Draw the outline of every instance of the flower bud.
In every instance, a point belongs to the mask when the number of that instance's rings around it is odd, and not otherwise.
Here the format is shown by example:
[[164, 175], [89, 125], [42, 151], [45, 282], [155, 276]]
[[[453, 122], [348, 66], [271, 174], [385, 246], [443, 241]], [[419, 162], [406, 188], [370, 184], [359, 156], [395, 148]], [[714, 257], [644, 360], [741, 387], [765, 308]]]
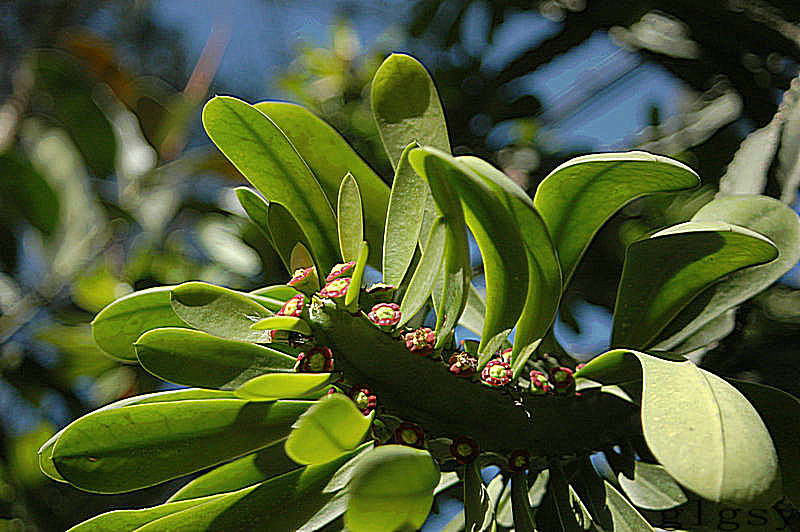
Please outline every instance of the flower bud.
[[292, 277], [286, 284], [305, 294], [311, 294], [318, 288], [319, 283], [315, 267], [305, 268], [297, 269], [292, 276]]
[[575, 382], [572, 369], [564, 367], [556, 367], [550, 369], [550, 380], [553, 384], [559, 393], [567, 393], [572, 388], [574, 389]]
[[436, 340], [436, 333], [429, 328], [420, 328], [405, 334], [403, 338], [407, 349], [413, 353], [420, 356], [429, 356], [433, 351]]
[[331, 299], [339, 305], [343, 305], [348, 290], [352, 279], [348, 277], [343, 277], [332, 281], [325, 285], [319, 292], [319, 297]]
[[380, 303], [372, 307], [372, 308], [368, 315], [370, 321], [384, 330], [389, 330], [401, 320], [401, 313], [397, 304], [393, 303]]
[[509, 466], [512, 471], [523, 471], [527, 469], [530, 464], [530, 454], [527, 450], [523, 449], [519, 449], [511, 452], [508, 458], [508, 462]]
[[286, 301], [277, 314], [283, 316], [300, 317], [305, 303], [305, 295], [301, 293], [293, 297]]
[[449, 357], [448, 362], [450, 365], [449, 370], [451, 373], [460, 377], [470, 377], [475, 374], [477, 367], [477, 359], [465, 352], [455, 352]]
[[510, 366], [511, 365], [499, 358], [497, 358], [488, 362], [481, 373], [481, 381], [485, 384], [494, 387], [498, 387], [503, 386], [510, 382], [513, 374]]
[[315, 346], [306, 352], [302, 352], [298, 355], [295, 366], [295, 371], [300, 372], [330, 372], [333, 368], [333, 355], [330, 348], [323, 346]]
[[478, 442], [471, 438], [464, 436], [459, 436], [454, 439], [450, 447], [450, 453], [459, 463], [464, 464], [470, 463], [478, 457], [480, 452]]
[[400, 444], [418, 448], [422, 448], [424, 445], [424, 432], [420, 426], [410, 422], [403, 422], [394, 430], [394, 438], [396, 442]]
[[356, 264], [353, 260], [345, 263], [341, 263], [334, 266], [329, 273], [326, 278], [326, 283], [330, 282], [345, 275], [350, 275], [354, 269]]
[[365, 416], [370, 414], [377, 406], [377, 398], [369, 387], [362, 387], [361, 388], [357, 388], [352, 391], [351, 396], [357, 407]]
[[553, 386], [549, 381], [547, 376], [543, 372], [534, 370], [529, 373], [530, 381], [530, 393], [537, 395], [544, 395], [553, 391]]

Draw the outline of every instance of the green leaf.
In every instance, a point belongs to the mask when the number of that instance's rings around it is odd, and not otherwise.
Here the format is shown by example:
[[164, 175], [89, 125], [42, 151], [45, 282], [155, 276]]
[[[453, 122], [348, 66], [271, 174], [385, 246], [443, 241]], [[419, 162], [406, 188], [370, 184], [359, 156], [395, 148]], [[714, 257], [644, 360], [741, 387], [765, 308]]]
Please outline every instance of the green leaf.
[[202, 282], [186, 282], [171, 289], [170, 296], [170, 304], [175, 313], [189, 325], [207, 333], [232, 340], [252, 342], [269, 342], [268, 332], [251, 330], [251, 325], [273, 314], [243, 294], [232, 290]]
[[318, 401], [299, 418], [286, 442], [286, 453], [296, 462], [302, 464], [320, 464], [331, 460], [357, 447], [371, 426], [371, 417], [365, 416], [358, 410], [350, 399], [341, 394], [334, 394]]
[[528, 283], [528, 265], [522, 238], [515, 220], [500, 197], [502, 191], [497, 192], [469, 167], [441, 151], [429, 148], [421, 148], [427, 155], [438, 159], [440, 164], [447, 169], [447, 179], [456, 190], [461, 201], [465, 220], [475, 238], [481, 253], [486, 281], [486, 310], [480, 348], [484, 347], [488, 340], [504, 329], [513, 328], [524, 307]]
[[681, 488], [662, 466], [635, 460], [633, 478], [629, 478], [623, 473], [618, 474], [619, 485], [623, 491], [637, 507], [649, 510], [668, 510], [684, 504], [688, 499]]
[[720, 221], [745, 227], [766, 237], [778, 247], [780, 254], [778, 259], [770, 263], [733, 273], [721, 282], [707, 289], [694, 301], [667, 327], [655, 347], [661, 350], [668, 350], [693, 334], [706, 324], [727, 310], [739, 304], [768, 287], [800, 260], [800, 222], [795, 212], [775, 199], [761, 196], [736, 196], [732, 197], [718, 197], [705, 205], [694, 215], [693, 220], [697, 222]]
[[251, 401], [270, 401], [285, 398], [300, 398], [319, 390], [331, 381], [331, 373], [300, 373], [284, 374], [276, 373], [263, 375], [250, 379], [235, 390], [235, 396]]
[[52, 235], [56, 229], [59, 221], [60, 204], [59, 197], [48, 182], [28, 160], [18, 155], [13, 150], [0, 154], [0, 170], [4, 176], [0, 183], [0, 199], [5, 198], [2, 205], [6, 209], [18, 210], [20, 216], [24, 217], [28, 222], [48, 236]]
[[464, 480], [463, 484], [464, 494], [464, 510], [465, 528], [466, 532], [481, 532], [490, 530], [494, 522], [494, 505], [487, 489], [483, 484], [481, 477], [478, 461], [476, 460], [471, 463], [464, 466]]
[[383, 62], [376, 72], [372, 82], [371, 93], [371, 105], [380, 136], [392, 166], [397, 167], [403, 151], [410, 142], [415, 141], [422, 145], [432, 146], [450, 154], [450, 147], [447, 129], [440, 100], [433, 82], [423, 65], [409, 55], [393, 53]]
[[521, 355], [521, 350], [527, 345], [543, 337], [550, 328], [555, 319], [562, 291], [562, 281], [561, 268], [556, 251], [544, 220], [535, 208], [533, 202], [523, 190], [502, 172], [485, 161], [476, 157], [462, 156], [456, 159], [468, 166], [485, 180], [511, 213], [520, 231], [527, 259], [528, 271], [528, 279], [525, 303], [516, 326], [514, 349], [511, 357], [516, 363]]
[[686, 488], [708, 500], [736, 505], [755, 506], [774, 503], [779, 496], [781, 477], [778, 467], [778, 458], [767, 428], [755, 409], [740, 392], [720, 378], [699, 368], [689, 361], [673, 361], [630, 350], [613, 350], [594, 359], [575, 374], [606, 384], [628, 383], [640, 365], [642, 382], [641, 414], [643, 434], [650, 450], [669, 475]]
[[438, 210], [445, 218], [444, 275], [443, 296], [441, 300], [441, 308], [437, 308], [437, 349], [448, 340], [464, 309], [466, 303], [471, 271], [468, 240], [466, 231], [464, 214], [460, 201], [451, 181], [457, 178], [457, 173], [441, 159], [433, 154], [430, 150], [414, 149], [409, 155], [409, 160], [415, 171], [426, 179], [430, 188]]
[[380, 178], [333, 128], [304, 108], [290, 103], [278, 102], [262, 102], [254, 106], [272, 119], [290, 140], [292, 144], [314, 173], [331, 205], [335, 204], [342, 177], [349, 172], [354, 177], [362, 194], [364, 215], [364, 238], [375, 252], [375, 259], [369, 264], [376, 268], [380, 267], [378, 261], [382, 255], [383, 231], [389, 199], [389, 188]]
[[[292, 253], [299, 242], [307, 250], [312, 249], [310, 241], [291, 212], [278, 202], [271, 202], [268, 207], [267, 218], [270, 233], [274, 248], [280, 257], [290, 274], [294, 272], [297, 266], [292, 264]], [[311, 265], [315, 265], [318, 269], [323, 266], [312, 260]]]
[[251, 330], [264, 331], [274, 330], [291, 331], [299, 333], [310, 337], [313, 333], [308, 323], [301, 318], [290, 316], [271, 316], [257, 321], [251, 326]]
[[92, 321], [92, 334], [98, 345], [109, 355], [126, 362], [137, 362], [136, 355], [133, 345], [144, 332], [161, 327], [184, 327], [188, 325], [175, 313], [170, 304], [170, 293], [173, 286], [163, 286], [135, 292], [115, 301], [103, 309]]
[[260, 296], [253, 299], [260, 302], [265, 300], [263, 298], [269, 298], [284, 303], [299, 293], [295, 288], [284, 284], [273, 285], [260, 288], [252, 291], [247, 295], [254, 296]]
[[800, 425], [796, 422], [800, 417], [800, 399], [781, 390], [766, 385], [731, 379], [731, 384], [744, 395], [753, 406], [761, 417], [769, 432], [776, 449], [780, 466], [783, 485], [783, 493], [795, 507], [800, 507], [800, 439]]
[[372, 532], [376, 530], [417, 530], [426, 519], [433, 501], [433, 492], [439, 481], [440, 476], [438, 467], [428, 452], [405, 446], [393, 445], [385, 445], [370, 450], [357, 464], [348, 488], [350, 498], [344, 522], [351, 532]]
[[190, 481], [170, 497], [166, 502], [173, 502], [202, 497], [234, 491], [262, 482], [272, 477], [286, 473], [299, 467], [296, 463], [287, 456], [284, 450], [285, 440], [280, 440], [265, 448], [218, 467]]
[[709, 345], [725, 337], [735, 329], [736, 323], [736, 307], [726, 311], [709, 321], [690, 336], [675, 346], [670, 348], [670, 352], [678, 354], [686, 354]]
[[690, 189], [699, 184], [699, 178], [692, 169], [677, 161], [665, 157], [642, 152], [606, 153], [582, 156], [570, 160], [553, 170], [539, 185], [534, 198], [534, 204], [544, 220], [557, 250], [565, 286], [571, 277], [580, 259], [594, 236], [605, 222], [617, 211], [632, 200], [645, 195], [660, 192], [672, 192]]
[[335, 495], [322, 490], [338, 469], [361, 449], [357, 449], [325, 464], [303, 467], [252, 486], [215, 498], [209, 502], [163, 518], [141, 528], [136, 532], [192, 532], [201, 530], [228, 531], [241, 531], [256, 530], [268, 532], [285, 532], [298, 529], [324, 506]]
[[486, 304], [483, 297], [470, 282], [466, 304], [458, 324], [479, 335], [482, 335]]
[[511, 500], [514, 529], [520, 532], [535, 532], [528, 493], [528, 487], [525, 475], [521, 472], [515, 472], [512, 474], [511, 487]]
[[400, 306], [401, 318], [396, 327], [397, 331], [401, 328], [421, 309], [430, 296], [435, 281], [442, 267], [445, 238], [446, 233], [444, 218], [439, 216], [432, 226], [427, 244], [402, 300]]
[[308, 401], [280, 401], [268, 403], [253, 403], [232, 399], [206, 399], [141, 404], [93, 412], [69, 425], [56, 441], [52, 455], [57, 471], [69, 482], [82, 490], [100, 493], [118, 493], [148, 487], [223, 462], [265, 446], [287, 436], [291, 425], [312, 403]]
[[349, 289], [345, 295], [345, 307], [352, 312], [358, 312], [359, 304], [359, 300], [364, 272], [367, 265], [369, 254], [369, 249], [367, 241], [362, 241], [358, 250], [355, 264], [351, 279], [351, 285], [352, 289]]
[[117, 510], [104, 513], [70, 528], [67, 532], [98, 532], [119, 531], [130, 531], [137, 530], [141, 527], [161, 518], [211, 501], [219, 497], [218, 494], [205, 497], [185, 500], [178, 502], [171, 502], [148, 508], [133, 510]]
[[217, 96], [210, 100], [203, 109], [203, 123], [209, 136], [222, 152], [270, 203], [277, 202], [284, 206], [292, 213], [300, 227], [311, 243], [311, 250], [325, 272], [339, 261], [336, 249], [336, 222], [332, 207], [315, 177], [289, 140], [273, 121], [257, 109], [243, 101], [228, 96]]
[[363, 239], [364, 225], [361, 194], [355, 178], [348, 172], [342, 180], [339, 189], [337, 203], [337, 222], [340, 252], [344, 261], [355, 261], [358, 255], [360, 245]]
[[396, 169], [388, 206], [384, 235], [382, 265], [383, 283], [400, 286], [413, 259], [421, 231], [426, 199], [430, 194], [426, 181], [418, 176], [408, 161], [408, 153], [419, 145], [415, 142], [410, 143], [403, 151]]
[[569, 486], [570, 504], [581, 529], [595, 531], [612, 530], [616, 532], [655, 532], [655, 530], [641, 514], [607, 481], [603, 480], [605, 496], [605, 509], [610, 515], [610, 524], [605, 527], [598, 525], [593, 519], [576, 492]]
[[[519, 355], [513, 359], [512, 366], [513, 378], [516, 378], [524, 368], [527, 361], [536, 351], [543, 340], [540, 338], [521, 349]], [[516, 344], [516, 337], [515, 342]]]
[[167, 381], [182, 385], [231, 390], [253, 377], [266, 373], [279, 372], [292, 372], [296, 359], [277, 351], [251, 343], [222, 339], [200, 331], [178, 328], [162, 328], [148, 331], [137, 340], [135, 347], [141, 365], [149, 372]]
[[259, 230], [268, 240], [274, 249], [276, 248], [269, 228], [268, 217], [268, 212], [269, 204], [255, 191], [247, 187], [241, 186], [233, 189], [241, 206], [250, 219]]
[[611, 345], [619, 347], [646, 348], [678, 313], [703, 290], [724, 276], [742, 268], [768, 262], [777, 258], [778, 251], [769, 240], [747, 229], [719, 222], [687, 222], [660, 231], [649, 238], [640, 240], [630, 245], [627, 251], [615, 306]]
[[509, 328], [496, 334], [481, 347], [480, 346], [478, 351], [479, 355], [477, 365], [477, 370], [481, 371], [485, 365], [489, 362], [502, 347], [507, 344], [507, 339], [512, 330]]

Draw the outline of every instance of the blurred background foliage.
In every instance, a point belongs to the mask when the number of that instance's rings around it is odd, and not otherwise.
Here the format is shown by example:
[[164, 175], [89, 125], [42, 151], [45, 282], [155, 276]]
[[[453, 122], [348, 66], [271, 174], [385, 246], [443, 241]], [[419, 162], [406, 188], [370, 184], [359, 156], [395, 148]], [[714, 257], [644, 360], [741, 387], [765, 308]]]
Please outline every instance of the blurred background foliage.
[[[722, 187], [733, 192], [766, 193], [796, 206], [799, 166], [794, 166], [800, 112], [776, 114], [800, 69], [800, 4], [789, 0], [731, 0], [727, 2], [558, 0], [528, 1], [383, 0], [366, 6], [358, 1], [297, 2], [241, 0], [222, 13], [201, 2], [37, 0], [0, 4], [0, 460], [0, 530], [62, 530], [105, 509], [148, 505], [175, 487], [167, 486], [121, 496], [93, 496], [50, 481], [39, 473], [35, 451], [52, 433], [86, 411], [124, 396], [166, 387], [138, 367], [125, 366], [103, 356], [92, 340], [89, 324], [95, 312], [114, 299], [134, 290], [197, 279], [245, 290], [284, 280], [283, 266], [255, 228], [244, 218], [230, 189], [243, 180], [210, 145], [199, 126], [199, 111], [212, 92], [239, 95], [254, 101], [279, 97], [306, 105], [335, 126], [388, 182], [392, 177], [371, 119], [367, 85], [379, 63], [392, 49], [411, 52], [430, 69], [442, 96], [455, 153], [475, 153], [492, 161], [529, 191], [566, 158], [591, 151], [641, 149], [677, 157], [700, 172], [704, 188], [683, 196], [636, 201], [607, 224], [571, 282], [557, 331], [562, 344], [579, 353], [598, 353], [608, 344], [609, 314], [626, 244], [658, 227], [687, 219]], [[694, 358], [718, 373], [766, 382], [800, 395], [800, 275], [797, 270], [730, 317], [730, 336]], [[244, 64], [236, 40], [251, 30], [261, 28], [251, 39], [266, 39], [261, 66], [271, 74], [263, 78], [224, 65]], [[728, 167], [746, 137], [761, 155], [737, 179]], [[282, 27], [282, 21], [322, 16], [328, 21], [309, 35]], [[201, 31], [193, 19], [212, 19]]]

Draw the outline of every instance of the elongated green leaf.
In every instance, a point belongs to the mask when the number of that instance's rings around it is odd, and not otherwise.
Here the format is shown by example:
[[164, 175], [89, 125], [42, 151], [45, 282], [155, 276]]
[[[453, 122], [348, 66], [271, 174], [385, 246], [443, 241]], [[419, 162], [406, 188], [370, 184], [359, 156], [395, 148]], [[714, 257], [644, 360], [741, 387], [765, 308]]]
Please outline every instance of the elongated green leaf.
[[357, 447], [363, 439], [371, 425], [371, 418], [363, 415], [350, 399], [341, 394], [335, 394], [320, 400], [300, 417], [286, 442], [286, 453], [296, 462], [302, 464], [319, 464], [327, 462]]
[[49, 236], [55, 231], [59, 222], [60, 205], [58, 196], [50, 184], [29, 160], [24, 158], [10, 150], [0, 155], [0, 170], [5, 178], [0, 181], [0, 196], [9, 199], [4, 204], [5, 208], [15, 209], [23, 217], [35, 227]]
[[[268, 211], [269, 205], [263, 198], [250, 188], [246, 187], [236, 187], [234, 191], [241, 206], [250, 219], [260, 231], [268, 240], [273, 248], [276, 249], [269, 227], [268, 218]], [[288, 270], [288, 264], [285, 265]]]
[[800, 399], [779, 389], [764, 385], [737, 380], [731, 380], [732, 384], [742, 393], [753, 406], [761, 417], [770, 433], [777, 452], [782, 475], [783, 493], [795, 507], [800, 507], [800, 443], [800, 426], [797, 422], [800, 417]]
[[[256, 294], [252, 292], [246, 294], [248, 298], [258, 303], [271, 312], [275, 312], [279, 311], [290, 297], [283, 298], [283, 294], [280, 294], [280, 298]], [[298, 292], [294, 289], [285, 285], [285, 288], [290, 288], [285, 293], [293, 293], [295, 296]]]
[[[496, 520], [498, 525], [508, 528], [514, 527], [511, 494], [511, 486], [509, 482], [501, 494], [496, 511]], [[528, 491], [529, 508], [536, 508], [541, 504], [542, 500], [546, 493], [547, 486], [549, 482], [549, 470], [543, 470], [538, 473], [535, 480]]]
[[252, 486], [215, 498], [209, 502], [165, 517], [140, 528], [136, 532], [191, 532], [203, 530], [226, 531], [243, 531], [256, 530], [270, 532], [284, 532], [296, 530], [325, 505], [335, 495], [322, 490], [330, 479], [347, 460], [358, 453], [360, 448], [325, 464], [303, 467]]
[[701, 327], [693, 334], [669, 350], [677, 354], [686, 354], [709, 345], [725, 337], [735, 329], [736, 324], [736, 320], [735, 316], [736, 308], [732, 308], [724, 312]]
[[762, 196], [716, 197], [701, 208], [692, 219], [697, 222], [720, 221], [745, 227], [766, 237], [776, 245], [780, 252], [778, 259], [769, 263], [733, 273], [721, 282], [708, 288], [679, 315], [664, 332], [656, 345], [658, 349], [668, 350], [693, 334], [706, 324], [724, 312], [762, 291], [790, 269], [800, 258], [800, 220], [795, 212], [775, 199]]
[[[538, 339], [521, 349], [519, 355], [513, 359], [512, 366], [512, 371], [515, 379], [524, 368], [527, 361], [534, 353], [542, 342], [542, 339]], [[515, 342], [516, 344], [516, 337]]]
[[136, 405], [94, 412], [70, 424], [56, 441], [52, 455], [57, 471], [72, 484], [86, 491], [105, 493], [118, 493], [154, 485], [228, 460], [267, 445], [288, 436], [291, 424], [312, 404], [307, 401], [280, 401], [268, 403], [252, 403], [231, 399], [166, 402]]
[[251, 326], [251, 330], [274, 330], [291, 331], [306, 335], [311, 337], [312, 333], [310, 326], [302, 318], [290, 316], [270, 316], [255, 323]]
[[180, 501], [235, 491], [264, 481], [277, 475], [281, 475], [299, 467], [296, 463], [287, 456], [284, 450], [285, 440], [280, 440], [265, 448], [218, 467], [192, 480], [171, 496], [166, 502]]
[[221, 151], [270, 203], [274, 201], [283, 205], [292, 213], [300, 227], [311, 243], [311, 250], [325, 272], [337, 262], [337, 248], [336, 222], [332, 207], [316, 178], [282, 131], [262, 112], [243, 101], [228, 96], [217, 96], [208, 102], [203, 110], [203, 123], [209, 136]]
[[668, 473], [659, 465], [636, 461], [634, 465], [634, 474], [631, 480], [622, 473], [618, 474], [619, 485], [623, 491], [637, 507], [649, 510], [667, 510], [684, 504], [688, 499], [680, 487]]
[[463, 488], [464, 486], [464, 510], [465, 528], [466, 532], [481, 532], [490, 530], [494, 522], [494, 505], [487, 489], [483, 484], [477, 460], [471, 463], [465, 466]]
[[633, 199], [649, 194], [660, 192], [671, 192], [693, 188], [699, 184], [698, 176], [692, 169], [681, 163], [665, 157], [642, 152], [596, 154], [578, 157], [570, 160], [555, 169], [540, 183], [534, 198], [534, 204], [544, 220], [558, 252], [565, 286], [594, 235], [613, 214]]
[[432, 80], [422, 64], [410, 56], [396, 53], [390, 55], [377, 70], [372, 82], [371, 95], [371, 105], [381, 138], [392, 166], [396, 168], [406, 146], [413, 141], [451, 153], [447, 129], [440, 100]]
[[484, 347], [479, 347], [478, 354], [479, 354], [477, 366], [479, 372], [486, 364], [487, 364], [504, 345], [508, 345], [507, 339], [512, 329], [507, 329], [497, 333], [482, 346]]
[[373, 448], [360, 460], [355, 469], [348, 490], [350, 498], [344, 522], [351, 532], [371, 532], [377, 530], [416, 530], [423, 524], [430, 510], [433, 500], [433, 492], [439, 481], [440, 476], [438, 467], [427, 451], [396, 445], [387, 445]]
[[314, 173], [331, 205], [336, 202], [339, 186], [344, 175], [349, 172], [354, 176], [362, 195], [364, 215], [364, 238], [374, 251], [374, 258], [370, 265], [376, 268], [380, 267], [379, 261], [382, 254], [383, 231], [389, 199], [389, 188], [333, 128], [304, 108], [293, 104], [281, 102], [264, 102], [254, 105], [277, 124]]
[[303, 373], [281, 374], [276, 373], [258, 376], [246, 382], [235, 390], [236, 397], [252, 401], [270, 401], [285, 398], [300, 398], [319, 390], [331, 381], [331, 373]]
[[135, 510], [118, 510], [104, 513], [70, 528], [67, 532], [98, 532], [119, 531], [132, 531], [160, 518], [212, 501], [220, 496], [218, 494], [204, 497], [163, 504], [153, 507]]
[[475, 287], [470, 282], [466, 304], [458, 324], [481, 336], [483, 328], [483, 319], [485, 315], [485, 311], [486, 305], [485, 300]]
[[403, 151], [396, 170], [389, 201], [386, 220], [383, 246], [382, 269], [384, 282], [396, 286], [400, 286], [412, 261], [420, 236], [426, 199], [430, 194], [426, 181], [418, 176], [408, 161], [408, 153], [419, 145], [413, 141]]
[[142, 366], [150, 372], [167, 381], [182, 385], [231, 390], [253, 377], [266, 373], [281, 372], [291, 372], [295, 362], [294, 358], [277, 351], [251, 343], [222, 339], [200, 331], [178, 328], [162, 328], [148, 331], [138, 339], [135, 345], [137, 356]]
[[345, 307], [352, 312], [357, 312], [359, 307], [359, 301], [364, 273], [369, 257], [369, 247], [367, 241], [362, 241], [357, 252], [356, 261], [351, 279], [351, 285], [352, 289], [349, 289], [345, 295]]
[[276, 300], [282, 303], [293, 297], [299, 293], [295, 288], [287, 285], [270, 285], [254, 290], [248, 294], [251, 296], [259, 296], [254, 300], [258, 301], [262, 301], [262, 298], [268, 298]]
[[173, 286], [163, 286], [135, 292], [115, 301], [103, 309], [92, 321], [92, 334], [98, 345], [108, 354], [123, 361], [130, 362], [137, 362], [136, 355], [133, 344], [145, 331], [161, 327], [184, 327], [188, 325], [175, 313], [170, 304], [170, 293]]
[[613, 350], [594, 359], [575, 375], [610, 384], [628, 382], [640, 365], [643, 380], [641, 406], [642, 427], [648, 447], [667, 473], [682, 485], [706, 499], [737, 505], [756, 506], [762, 504], [772, 505], [779, 496], [781, 479], [776, 452], [766, 426], [755, 409], [740, 392], [720, 378], [699, 368], [689, 361], [671, 361], [634, 351]]
[[400, 306], [401, 320], [397, 325], [398, 329], [404, 326], [422, 307], [430, 296], [435, 281], [441, 269], [444, 258], [445, 228], [444, 217], [438, 217], [432, 226], [427, 244], [409, 284]]
[[[282, 205], [276, 202], [269, 203], [267, 214], [267, 221], [274, 249], [281, 258], [290, 274], [296, 269], [291, 260], [293, 251], [298, 243], [302, 244], [307, 250], [312, 249], [310, 241], [291, 212]], [[323, 266], [315, 261], [310, 265], [316, 265], [318, 269]]]
[[444, 344], [460, 318], [466, 304], [471, 269], [467, 236], [464, 215], [458, 196], [451, 183], [457, 173], [441, 159], [435, 156], [429, 150], [413, 149], [409, 155], [409, 160], [415, 171], [426, 179], [431, 190], [437, 208], [445, 220], [445, 242], [443, 288], [441, 308], [437, 308], [437, 348]]
[[778, 250], [769, 240], [749, 230], [720, 222], [687, 222], [660, 231], [649, 238], [634, 242], [628, 248], [615, 306], [611, 345], [620, 347], [647, 348], [669, 322], [693, 299], [706, 288], [724, 276], [742, 268], [768, 262], [778, 257]]
[[430, 148], [422, 148], [429, 156], [437, 158], [442, 166], [446, 167], [449, 182], [454, 186], [461, 201], [466, 222], [475, 238], [481, 253], [486, 281], [486, 312], [480, 348], [501, 330], [513, 328], [525, 304], [528, 282], [528, 267], [525, 247], [515, 220], [498, 194], [478, 175], [467, 166], [441, 151]]
[[354, 177], [348, 172], [342, 180], [340, 185], [337, 202], [337, 221], [339, 244], [342, 258], [346, 261], [356, 261], [360, 245], [363, 239], [364, 225], [362, 206], [362, 199], [358, 185]]
[[511, 213], [521, 234], [528, 265], [528, 279], [525, 303], [516, 326], [514, 349], [511, 356], [515, 362], [519, 359], [522, 348], [544, 336], [553, 323], [558, 309], [562, 288], [561, 267], [553, 244], [544, 221], [534, 206], [533, 202], [521, 188], [503, 173], [485, 161], [475, 157], [464, 156], [456, 158], [481, 176]]
[[201, 282], [187, 282], [173, 288], [170, 293], [170, 304], [175, 313], [189, 325], [212, 335], [233, 340], [253, 342], [269, 342], [268, 332], [251, 330], [251, 325], [260, 320], [272, 316], [270, 312], [241, 293], [221, 287]]
[[606, 530], [612, 530], [616, 532], [655, 532], [655, 530], [641, 514], [607, 481], [603, 480], [605, 496], [605, 509], [610, 515], [610, 523], [604, 527], [595, 522], [576, 492], [571, 486], [569, 492], [571, 505], [581, 530], [601, 531]]

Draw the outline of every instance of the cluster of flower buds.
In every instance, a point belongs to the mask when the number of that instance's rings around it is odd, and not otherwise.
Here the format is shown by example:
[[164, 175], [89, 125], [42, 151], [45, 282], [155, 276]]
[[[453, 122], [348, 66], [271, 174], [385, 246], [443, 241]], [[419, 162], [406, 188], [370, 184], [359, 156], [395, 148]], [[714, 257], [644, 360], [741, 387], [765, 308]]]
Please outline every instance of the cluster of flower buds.
[[420, 328], [406, 333], [403, 337], [406, 347], [410, 352], [423, 357], [428, 356], [433, 352], [436, 341], [436, 333], [429, 328]]
[[575, 381], [573, 371], [569, 368], [561, 366], [550, 367], [548, 374], [538, 370], [530, 371], [529, 375], [530, 381], [530, 393], [537, 395], [543, 395], [551, 393], [567, 394], [574, 393], [575, 387]]
[[330, 348], [323, 346], [316, 346], [305, 352], [301, 352], [298, 356], [295, 365], [295, 371], [300, 372], [330, 372], [333, 368], [333, 354]]

